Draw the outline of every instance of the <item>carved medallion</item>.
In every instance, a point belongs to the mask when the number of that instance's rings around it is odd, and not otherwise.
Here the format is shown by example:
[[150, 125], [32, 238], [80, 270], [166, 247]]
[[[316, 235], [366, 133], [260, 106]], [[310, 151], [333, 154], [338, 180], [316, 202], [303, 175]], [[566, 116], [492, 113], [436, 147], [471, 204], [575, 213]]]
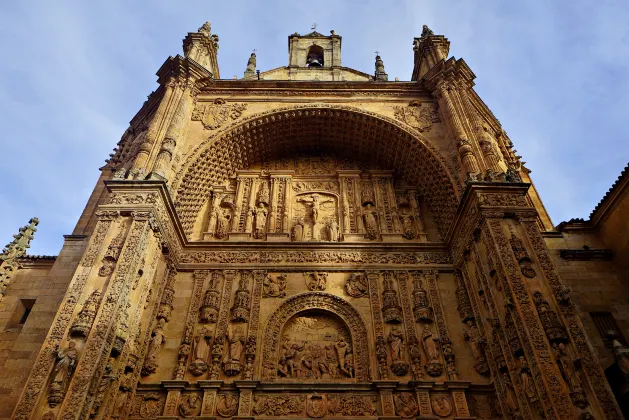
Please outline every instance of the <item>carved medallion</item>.
[[443, 395], [439, 395], [432, 398], [432, 406], [433, 410], [437, 415], [441, 417], [445, 417], [449, 416], [452, 412], [453, 408], [449, 397]]
[[145, 418], [151, 418], [155, 417], [159, 415], [163, 412], [164, 404], [164, 397], [159, 394], [155, 393], [150, 393], [143, 396], [142, 401], [140, 405], [139, 411], [140, 417]]
[[235, 120], [241, 116], [243, 111], [248, 107], [246, 103], [227, 104], [223, 98], [217, 98], [212, 104], [197, 104], [192, 114], [191, 120], [196, 121], [201, 121], [205, 129], [209, 130], [213, 130], [218, 128], [225, 124], [228, 120]]
[[355, 298], [366, 297], [368, 294], [368, 284], [366, 276], [362, 273], [352, 273], [349, 277], [345, 285], [345, 289], [348, 295]]
[[327, 410], [327, 404], [325, 398], [314, 392], [308, 399], [306, 407], [306, 412], [309, 417], [316, 418], [321, 418], [326, 414]]
[[230, 417], [234, 416], [237, 412], [238, 406], [238, 396], [232, 393], [224, 393], [218, 395], [218, 403], [216, 407], [217, 413], [222, 417]]
[[307, 288], [311, 291], [322, 291], [326, 290], [327, 282], [327, 273], [323, 272], [319, 272], [315, 271], [316, 272], [308, 272], [304, 273], [304, 276]]
[[435, 114], [433, 107], [427, 104], [423, 104], [417, 101], [413, 101], [407, 106], [394, 106], [394, 115], [396, 119], [407, 124], [421, 132], [425, 132], [430, 131], [432, 125], [438, 118]]
[[183, 417], [193, 417], [197, 416], [200, 412], [201, 408], [201, 399], [198, 395], [194, 394], [186, 394], [181, 397], [181, 401], [179, 407], [179, 414]]
[[419, 408], [414, 395], [410, 392], [406, 392], [394, 396], [395, 407], [398, 415], [402, 418], [410, 418], [415, 417], [418, 413]]

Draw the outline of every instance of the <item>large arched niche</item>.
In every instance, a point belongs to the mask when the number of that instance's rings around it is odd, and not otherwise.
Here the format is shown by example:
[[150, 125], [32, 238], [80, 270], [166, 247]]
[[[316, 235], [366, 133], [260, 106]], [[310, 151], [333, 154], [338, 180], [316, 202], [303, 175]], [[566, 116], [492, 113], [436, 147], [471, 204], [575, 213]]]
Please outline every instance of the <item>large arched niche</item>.
[[371, 382], [369, 353], [367, 328], [361, 316], [350, 303], [339, 297], [323, 292], [307, 292], [290, 297], [273, 313], [265, 324], [262, 351], [262, 362], [260, 376], [263, 381], [276, 381], [282, 378], [279, 373], [282, 339], [282, 333], [286, 332], [287, 325], [302, 315], [328, 316], [331, 320], [335, 320], [345, 328], [351, 338], [351, 349], [355, 371], [353, 377], [345, 380], [360, 382]]
[[173, 181], [177, 211], [187, 236], [191, 234], [201, 208], [208, 198], [211, 186], [223, 183], [239, 169], [245, 169], [258, 162], [284, 157], [293, 153], [325, 152], [362, 161], [368, 161], [396, 171], [397, 176], [404, 178], [411, 184], [417, 185], [435, 219], [439, 232], [445, 237], [456, 212], [460, 192], [452, 170], [438, 150], [415, 131], [394, 120], [381, 115], [355, 108], [322, 104], [311, 104], [302, 106], [279, 109], [251, 116], [214, 134], [200, 144], [190, 153]]

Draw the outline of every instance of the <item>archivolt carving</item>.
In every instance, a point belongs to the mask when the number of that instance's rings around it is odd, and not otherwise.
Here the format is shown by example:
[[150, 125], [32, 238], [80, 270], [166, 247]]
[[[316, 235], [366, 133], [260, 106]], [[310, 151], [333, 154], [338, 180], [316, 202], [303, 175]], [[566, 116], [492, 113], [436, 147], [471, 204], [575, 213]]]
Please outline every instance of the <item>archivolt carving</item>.
[[388, 117], [355, 108], [325, 104], [310, 104], [286, 108], [282, 108], [252, 116], [218, 131], [192, 151], [174, 179], [173, 187], [180, 217], [186, 233], [190, 234], [197, 216], [209, 193], [210, 186], [222, 183], [238, 169], [250, 167], [253, 163], [281, 157], [287, 149], [294, 153], [302, 153], [314, 150], [325, 150], [341, 156], [349, 156], [364, 161], [373, 161], [375, 155], [380, 166], [396, 168], [400, 175], [413, 184], [421, 186], [419, 192], [426, 200], [440, 230], [444, 236], [455, 214], [460, 187], [453, 179], [454, 171], [436, 148], [407, 126]]
[[359, 313], [344, 299], [324, 292], [308, 292], [293, 296], [285, 301], [268, 320], [264, 338], [262, 380], [272, 381], [277, 380], [278, 374], [281, 333], [286, 323], [295, 315], [301, 312], [315, 310], [331, 312], [342, 320], [349, 330], [353, 347], [353, 352], [355, 359], [355, 380], [359, 382], [370, 382], [367, 334], [365, 324]]

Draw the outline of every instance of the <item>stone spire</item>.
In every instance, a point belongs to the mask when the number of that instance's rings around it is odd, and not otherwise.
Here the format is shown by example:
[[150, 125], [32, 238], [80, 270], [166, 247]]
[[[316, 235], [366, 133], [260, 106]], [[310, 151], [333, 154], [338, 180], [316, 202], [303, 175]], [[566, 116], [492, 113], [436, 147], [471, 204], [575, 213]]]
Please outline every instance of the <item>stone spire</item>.
[[190, 58], [211, 72], [213, 77], [216, 79], [220, 78], [217, 60], [217, 56], [219, 45], [219, 36], [211, 33], [211, 27], [210, 22], [206, 22], [195, 32], [189, 32], [183, 41], [183, 48], [185, 57]]
[[19, 267], [18, 259], [22, 257], [26, 254], [26, 250], [30, 247], [30, 243], [34, 236], [39, 220], [35, 217], [29, 220], [29, 225], [20, 228], [17, 235], [13, 235], [14, 239], [5, 247], [0, 255], [0, 301], [4, 295], [14, 273]]
[[385, 73], [384, 63], [380, 56], [376, 54], [375, 65], [375, 80], [380, 81], [388, 81], [388, 76], [386, 72]]
[[244, 78], [247, 79], [251, 79], [256, 77], [256, 57], [255, 50], [254, 50], [248, 60], [246, 69], [244, 73]]

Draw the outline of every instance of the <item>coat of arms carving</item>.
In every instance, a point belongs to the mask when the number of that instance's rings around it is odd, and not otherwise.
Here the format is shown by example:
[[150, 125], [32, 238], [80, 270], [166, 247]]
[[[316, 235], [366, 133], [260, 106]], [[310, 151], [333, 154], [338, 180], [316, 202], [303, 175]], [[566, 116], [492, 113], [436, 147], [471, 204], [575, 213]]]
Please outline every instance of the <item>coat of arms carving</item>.
[[221, 98], [217, 98], [215, 101], [209, 104], [198, 104], [193, 111], [191, 119], [194, 121], [200, 121], [206, 130], [214, 130], [225, 124], [229, 120], [235, 120], [241, 116], [243, 112], [247, 107], [246, 103], [227, 104], [225, 100]]
[[411, 101], [408, 106], [394, 106], [394, 115], [396, 119], [407, 124], [421, 132], [425, 132], [430, 131], [432, 124], [439, 121], [438, 113], [436, 111], [433, 107], [427, 104], [423, 104], [418, 101]]

